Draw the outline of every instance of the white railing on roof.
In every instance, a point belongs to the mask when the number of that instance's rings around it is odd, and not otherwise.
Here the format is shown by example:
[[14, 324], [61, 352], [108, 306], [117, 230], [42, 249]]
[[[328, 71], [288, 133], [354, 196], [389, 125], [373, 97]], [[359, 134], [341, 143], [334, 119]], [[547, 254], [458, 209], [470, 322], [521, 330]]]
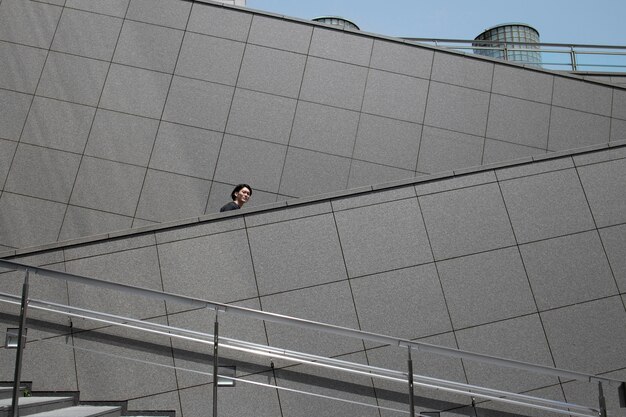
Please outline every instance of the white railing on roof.
[[[450, 39], [420, 38], [401, 38], [407, 41], [427, 44], [468, 53], [491, 56], [533, 67], [560, 71], [593, 72], [626, 73], [626, 46], [582, 44], [547, 43], [532, 43], [495, 40], [472, 40]], [[522, 60], [515, 60], [515, 54], [525, 56]], [[533, 61], [530, 57], [540, 57]]]

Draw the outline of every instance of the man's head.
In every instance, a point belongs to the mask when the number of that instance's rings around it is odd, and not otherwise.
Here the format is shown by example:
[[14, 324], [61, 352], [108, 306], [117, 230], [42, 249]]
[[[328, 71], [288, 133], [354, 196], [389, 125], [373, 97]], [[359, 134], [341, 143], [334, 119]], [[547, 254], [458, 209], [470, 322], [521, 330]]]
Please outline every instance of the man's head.
[[234, 202], [240, 207], [247, 202], [252, 194], [252, 189], [249, 185], [245, 184], [238, 184], [231, 193], [231, 197]]

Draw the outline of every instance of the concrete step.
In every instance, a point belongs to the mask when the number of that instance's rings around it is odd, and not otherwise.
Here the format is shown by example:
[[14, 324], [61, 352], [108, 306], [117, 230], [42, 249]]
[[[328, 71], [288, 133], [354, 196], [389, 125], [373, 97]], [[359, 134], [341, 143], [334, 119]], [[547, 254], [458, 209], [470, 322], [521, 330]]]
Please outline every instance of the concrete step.
[[[40, 396], [22, 397], [22, 388], [18, 397], [19, 413], [20, 417], [24, 416], [35, 417], [121, 417], [123, 407], [116, 405], [76, 405], [77, 397], [59, 396]], [[12, 412], [11, 408], [13, 388], [6, 386], [0, 386], [0, 417], [12, 417]], [[137, 411], [133, 412], [131, 411], [128, 416], [137, 417], [142, 417], [145, 412], [145, 417], [174, 417], [173, 412]]]
[[34, 415], [30, 417], [120, 417], [121, 413], [121, 407], [117, 406], [83, 406], [79, 405], [76, 406], [64, 408], [38, 413]]
[[[57, 409], [70, 407], [74, 405], [74, 397], [35, 397], [19, 397], [18, 400], [19, 412], [20, 416], [26, 416], [49, 411]], [[12, 416], [12, 398], [0, 400], [0, 417], [8, 417]]]
[[7, 387], [1, 386], [0, 389], [0, 400], [3, 399], [5, 399], [12, 398], [12, 394], [13, 390], [12, 387]]
[[[13, 391], [13, 387], [11, 386], [0, 386], [0, 400], [5, 399], [12, 399]], [[23, 396], [24, 390], [29, 388], [25, 386], [21, 386], [19, 390], [19, 397]]]
[[[13, 383], [11, 382], [4, 381], [0, 383], [0, 399], [12, 398]], [[19, 389], [19, 396], [23, 396], [24, 391], [26, 390], [30, 391], [32, 383], [27, 382], [23, 382]], [[59, 394], [59, 396], [63, 396], [66, 394]]]

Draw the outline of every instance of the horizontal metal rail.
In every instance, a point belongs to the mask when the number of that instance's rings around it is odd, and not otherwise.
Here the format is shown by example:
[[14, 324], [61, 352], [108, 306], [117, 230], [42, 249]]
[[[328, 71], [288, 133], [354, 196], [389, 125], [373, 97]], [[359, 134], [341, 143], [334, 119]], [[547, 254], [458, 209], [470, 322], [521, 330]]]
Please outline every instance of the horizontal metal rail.
[[[403, 40], [411, 42], [425, 43], [444, 48], [462, 51], [497, 51], [503, 54], [501, 60], [517, 62], [508, 56], [508, 52], [519, 52], [546, 55], [561, 54], [566, 56], [569, 62], [565, 63], [531, 62], [525, 60], [521, 62], [547, 68], [555, 66], [567, 66], [572, 71], [578, 71], [582, 68], [609, 68], [619, 73], [626, 72], [626, 46], [616, 45], [572, 44], [537, 42], [539, 43], [501, 40], [481, 40], [420, 38], [410, 38], [404, 37]], [[621, 64], [607, 62], [581, 63], [576, 57], [588, 56], [612, 58], [623, 57], [625, 62]], [[478, 53], [477, 55], [487, 55]]]
[[22, 264], [17, 262], [0, 259], [0, 266], [13, 270], [27, 271], [51, 278], [109, 289], [165, 301], [180, 303], [199, 308], [207, 308], [222, 312], [271, 322], [284, 324], [306, 329], [389, 345], [410, 348], [420, 352], [427, 352], [449, 357], [469, 360], [541, 374], [587, 382], [601, 382], [613, 386], [620, 386], [623, 382], [619, 380], [580, 372], [562, 369], [520, 361], [430, 344], [333, 325], [284, 315], [210, 301], [112, 282], [99, 280], [94, 278]]
[[[488, 388], [413, 374], [415, 384], [422, 387], [493, 401], [579, 416], [596, 416], [599, 410], [586, 406]], [[389, 380], [406, 384], [408, 373], [400, 371], [377, 367], [295, 351], [224, 337], [220, 337], [220, 347], [293, 362], [302, 363], [372, 377]], [[62, 315], [97, 321], [102, 323], [134, 329], [209, 345], [214, 344], [214, 336], [210, 334], [106, 313], [39, 300], [30, 299], [29, 308]], [[19, 296], [0, 292], [0, 300], [17, 305], [21, 302]]]
[[[530, 42], [511, 41], [480, 39], [481, 40], [456, 39], [434, 38], [401, 37], [404, 40], [414, 42], [443, 43], [466, 43], [504, 44], [504, 43], [514, 45], [528, 45]], [[531, 45], [560, 47], [565, 48], [581, 48], [604, 49], [617, 49], [626, 50], [626, 45], [607, 45], [585, 44], [555, 43], [538, 42]]]

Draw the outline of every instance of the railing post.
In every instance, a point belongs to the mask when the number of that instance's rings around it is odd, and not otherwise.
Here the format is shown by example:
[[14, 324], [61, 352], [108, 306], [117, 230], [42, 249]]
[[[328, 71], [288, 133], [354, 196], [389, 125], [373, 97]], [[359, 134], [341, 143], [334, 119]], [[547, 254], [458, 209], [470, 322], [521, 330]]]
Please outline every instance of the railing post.
[[409, 397], [410, 413], [410, 417], [415, 417], [414, 396], [414, 389], [413, 372], [413, 368], [411, 354], [411, 346], [408, 346], [408, 379]]
[[599, 417], [607, 417], [606, 402], [603, 392], [602, 382], [598, 382], [599, 398]]
[[218, 319], [219, 309], [216, 309], [215, 312], [214, 334], [213, 353], [213, 413], [213, 417], [217, 417], [218, 415], [217, 405], [218, 383], [218, 340], [219, 326]]
[[573, 72], [574, 71], [578, 70], [577, 69], [576, 53], [573, 46], [571, 46], [570, 49], [570, 58]]
[[18, 340], [16, 355], [13, 392], [12, 405], [12, 417], [19, 417], [19, 408], [18, 399], [21, 381], [21, 375], [23, 352], [25, 341], [25, 328], [27, 313], [29, 285], [29, 272], [27, 269], [23, 285], [19, 323]]
[[618, 395], [620, 408], [626, 408], [626, 384], [625, 382], [621, 382], [618, 387]]

